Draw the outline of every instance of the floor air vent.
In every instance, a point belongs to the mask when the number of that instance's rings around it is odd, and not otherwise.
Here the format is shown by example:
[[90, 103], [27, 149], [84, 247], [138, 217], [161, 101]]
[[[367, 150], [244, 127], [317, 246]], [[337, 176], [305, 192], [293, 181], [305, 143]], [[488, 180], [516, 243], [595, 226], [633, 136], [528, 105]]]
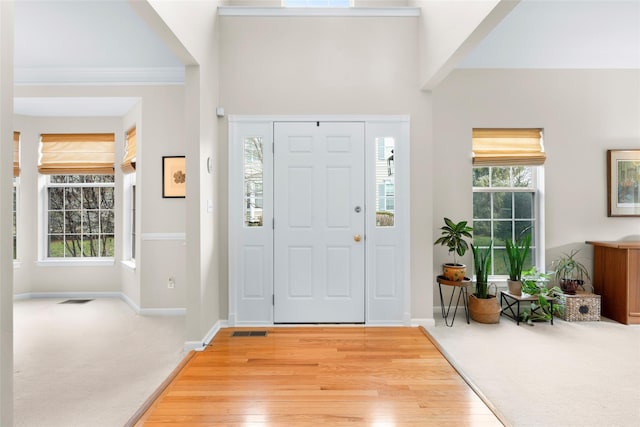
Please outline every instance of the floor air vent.
[[234, 337], [263, 337], [267, 336], [267, 331], [234, 331], [231, 336]]
[[68, 299], [70, 300], [63, 301], [58, 304], [83, 304], [94, 300], [92, 299]]

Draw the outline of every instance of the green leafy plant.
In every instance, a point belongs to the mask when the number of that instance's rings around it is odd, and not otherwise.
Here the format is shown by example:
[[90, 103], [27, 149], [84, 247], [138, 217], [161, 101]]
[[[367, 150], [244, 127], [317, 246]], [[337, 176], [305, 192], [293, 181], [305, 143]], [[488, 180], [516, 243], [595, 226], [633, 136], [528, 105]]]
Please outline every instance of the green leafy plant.
[[488, 291], [488, 276], [491, 265], [493, 241], [490, 241], [489, 246], [484, 248], [478, 247], [472, 243], [471, 246], [474, 258], [474, 270], [476, 277], [476, 289], [475, 296], [480, 299], [485, 299], [489, 298]]
[[539, 272], [534, 267], [523, 272], [522, 287], [522, 292], [533, 296], [537, 296], [537, 300], [532, 302], [529, 308], [524, 310], [520, 319], [530, 325], [537, 321], [550, 321], [554, 314], [562, 314], [564, 311], [564, 305], [560, 304], [554, 304], [552, 308], [549, 298], [556, 298], [563, 294], [562, 290], [556, 286], [549, 288], [546, 285], [551, 276], [545, 273]]
[[517, 281], [521, 280], [524, 264], [530, 250], [530, 246], [532, 237], [530, 233], [522, 234], [515, 241], [511, 240], [505, 240], [506, 263], [510, 280]]
[[465, 237], [471, 239], [473, 229], [467, 225], [467, 221], [462, 221], [455, 223], [447, 217], [444, 218], [445, 225], [441, 227], [442, 232], [440, 237], [434, 242], [434, 245], [440, 244], [448, 247], [448, 252], [453, 254], [454, 260], [454, 264], [458, 264], [457, 261], [456, 254], [461, 257], [464, 256], [469, 247]]
[[565, 280], [579, 280], [584, 281], [584, 278], [590, 279], [587, 268], [579, 261], [574, 258], [581, 251], [573, 249], [569, 254], [563, 254], [563, 256], [553, 262], [553, 265], [555, 269], [555, 276], [558, 281]]

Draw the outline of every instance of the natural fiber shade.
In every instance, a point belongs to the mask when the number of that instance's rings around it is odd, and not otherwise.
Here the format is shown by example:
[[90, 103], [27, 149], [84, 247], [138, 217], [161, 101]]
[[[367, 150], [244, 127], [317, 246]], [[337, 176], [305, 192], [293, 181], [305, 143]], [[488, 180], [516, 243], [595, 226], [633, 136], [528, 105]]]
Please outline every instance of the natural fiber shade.
[[37, 171], [42, 174], [114, 174], [114, 154], [115, 138], [114, 134], [41, 134], [40, 160]]
[[543, 164], [546, 158], [542, 141], [542, 129], [534, 128], [536, 129], [473, 129], [472, 138], [473, 162], [474, 166], [502, 166], [523, 165], [534, 166]]
[[136, 128], [134, 127], [128, 131], [126, 135], [126, 142], [124, 158], [121, 164], [121, 168], [124, 173], [131, 173], [135, 172], [136, 166], [136, 152], [137, 148], [136, 135]]
[[20, 147], [19, 149], [20, 141], [20, 132], [13, 131], [13, 176], [17, 178], [20, 174]]

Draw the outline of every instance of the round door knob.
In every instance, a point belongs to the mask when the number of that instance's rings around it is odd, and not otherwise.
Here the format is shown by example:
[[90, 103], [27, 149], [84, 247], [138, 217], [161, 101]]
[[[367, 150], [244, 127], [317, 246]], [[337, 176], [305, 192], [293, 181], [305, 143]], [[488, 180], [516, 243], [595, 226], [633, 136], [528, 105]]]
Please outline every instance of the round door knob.
[[361, 236], [359, 234], [355, 234], [357, 235], [354, 235], [354, 241], [358, 242], [361, 241]]

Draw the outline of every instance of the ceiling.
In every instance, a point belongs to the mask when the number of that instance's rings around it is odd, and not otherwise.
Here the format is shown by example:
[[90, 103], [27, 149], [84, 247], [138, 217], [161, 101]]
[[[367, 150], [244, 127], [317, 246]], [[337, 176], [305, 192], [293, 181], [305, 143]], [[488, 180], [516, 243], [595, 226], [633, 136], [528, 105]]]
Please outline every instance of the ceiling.
[[[15, 0], [15, 80], [17, 85], [38, 84], [111, 84], [180, 83], [184, 80], [184, 67], [180, 61], [137, 14], [126, 0], [79, 1], [41, 0]], [[458, 66], [464, 68], [640, 68], [640, 0], [523, 0]], [[136, 103], [135, 98], [16, 98], [14, 111], [18, 114], [43, 116], [122, 116]]]

